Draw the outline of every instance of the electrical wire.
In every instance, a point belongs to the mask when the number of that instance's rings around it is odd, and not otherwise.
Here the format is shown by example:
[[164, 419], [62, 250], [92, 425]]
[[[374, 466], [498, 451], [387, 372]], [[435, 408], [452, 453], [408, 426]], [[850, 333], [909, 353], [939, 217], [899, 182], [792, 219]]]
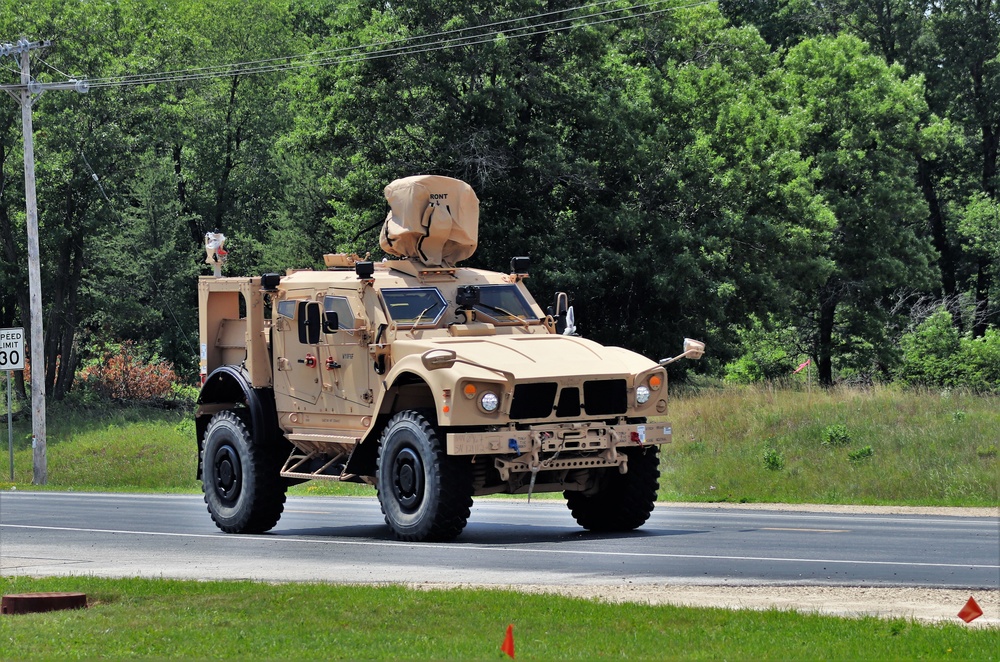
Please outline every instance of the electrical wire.
[[[621, 8], [614, 8], [591, 14], [514, 27], [506, 31], [481, 32], [486, 28], [555, 15], [610, 4], [611, 0], [575, 8], [517, 19], [510, 19], [472, 28], [464, 28], [375, 44], [348, 47], [298, 56], [291, 56], [200, 68], [113, 78], [91, 79], [87, 81], [91, 88], [134, 86], [163, 83], [186, 82], [208, 79], [290, 71], [307, 68], [398, 57], [478, 45], [491, 42], [501, 35], [509, 39], [514, 39], [564, 31], [651, 16], [711, 4], [716, 0], [706, 0], [658, 9], [648, 9], [663, 4], [665, 0], [643, 3]], [[411, 43], [437, 36], [457, 35], [479, 29], [477, 34], [450, 37], [422, 43]], [[363, 49], [394, 44], [405, 45], [368, 52]], [[326, 55], [332, 53], [344, 53], [338, 56], [315, 59], [317, 55]], [[647, 8], [647, 11], [610, 16]]]
[[[162, 75], [182, 75], [220, 70], [224, 70], [233, 66], [260, 65], [291, 60], [324, 56], [374, 47], [406, 43], [414, 41], [484, 29], [551, 16], [614, 3], [621, 0], [603, 0], [605, 1], [524, 17], [520, 17], [479, 25], [385, 41], [318, 51], [303, 55], [287, 56], [245, 62], [236, 64], [218, 65], [165, 72]], [[91, 83], [114, 82], [127, 82], [131, 79], [140, 79], [149, 76], [157, 76], [162, 74], [141, 74], [132, 76], [90, 79]], [[667, 0], [660, 0], [649, 4], [657, 4]]]
[[72, 76], [60, 70], [46, 61], [44, 60], [39, 60], [41, 64], [46, 66], [54, 71], [58, 73], [62, 76], [68, 79], [77, 79], [81, 76]]
[[[151, 284], [172, 317], [183, 339], [187, 344], [193, 356], [197, 354], [196, 346], [192, 341], [190, 336], [183, 327], [153, 276], [151, 269], [144, 269], [147, 275]], [[109, 210], [118, 218], [120, 228], [124, 228], [125, 224], [123, 216], [116, 206], [108, 196], [98, 176], [87, 159], [82, 149], [79, 149], [80, 155], [93, 181], [97, 184], [102, 196], [106, 202]]]

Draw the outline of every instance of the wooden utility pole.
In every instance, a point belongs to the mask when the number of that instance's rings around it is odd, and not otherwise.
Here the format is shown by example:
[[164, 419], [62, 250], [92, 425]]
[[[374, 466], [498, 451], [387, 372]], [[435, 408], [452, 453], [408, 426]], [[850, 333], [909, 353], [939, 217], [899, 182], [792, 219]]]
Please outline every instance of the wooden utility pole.
[[50, 41], [32, 42], [23, 38], [16, 44], [0, 44], [0, 56], [20, 55], [21, 84], [17, 86], [0, 86], [20, 103], [22, 114], [27, 224], [30, 315], [30, 332], [32, 415], [33, 484], [42, 485], [47, 483], [46, 429], [45, 408], [45, 374], [44, 341], [42, 321], [43, 315], [40, 279], [40, 256], [33, 144], [32, 105], [47, 89], [73, 89], [84, 94], [89, 87], [84, 81], [72, 81], [65, 83], [43, 84], [32, 80], [30, 74], [30, 51], [51, 45]]

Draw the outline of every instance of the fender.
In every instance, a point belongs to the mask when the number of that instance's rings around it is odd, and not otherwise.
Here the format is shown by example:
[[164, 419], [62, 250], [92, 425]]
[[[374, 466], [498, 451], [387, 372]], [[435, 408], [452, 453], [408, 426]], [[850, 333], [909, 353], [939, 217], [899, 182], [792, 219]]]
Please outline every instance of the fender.
[[259, 447], [265, 447], [280, 435], [277, 422], [277, 417], [273, 389], [269, 387], [253, 388], [247, 371], [237, 366], [223, 365], [212, 372], [206, 380], [197, 400], [196, 420], [199, 462], [197, 472], [197, 479], [201, 479], [202, 469], [200, 459], [203, 446], [205, 432], [214, 410], [205, 406], [223, 404], [245, 404], [250, 417], [250, 430], [253, 441]]
[[434, 400], [434, 408], [439, 409], [439, 396], [434, 396], [434, 384], [427, 384], [426, 374], [420, 362], [419, 355], [407, 356], [396, 362], [381, 381], [375, 396], [374, 408], [377, 414], [371, 426], [366, 433], [364, 438], [351, 455], [345, 467], [345, 473], [374, 476], [379, 442], [384, 425], [394, 412], [393, 405], [396, 400], [394, 391], [401, 385], [419, 382], [427, 385], [428, 391]]
[[429, 386], [434, 401], [435, 409], [439, 409], [441, 397], [440, 379], [434, 379], [441, 376], [430, 373], [423, 368], [418, 354], [410, 354], [393, 363], [392, 367], [381, 381], [381, 386], [376, 394], [374, 406], [379, 415], [391, 413], [387, 407], [392, 403], [386, 402], [386, 397], [397, 384], [411, 376], [419, 379]]

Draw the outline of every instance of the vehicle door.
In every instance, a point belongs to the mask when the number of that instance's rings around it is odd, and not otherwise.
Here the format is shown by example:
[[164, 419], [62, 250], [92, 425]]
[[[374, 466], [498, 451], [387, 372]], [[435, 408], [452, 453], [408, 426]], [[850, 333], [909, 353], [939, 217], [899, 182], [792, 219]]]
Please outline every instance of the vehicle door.
[[322, 380], [320, 358], [323, 353], [321, 327], [322, 312], [320, 302], [307, 299], [287, 299], [277, 302], [277, 313], [272, 331], [275, 369], [274, 388], [279, 410], [291, 409], [290, 403], [282, 404], [282, 398], [286, 397], [314, 405], [318, 402], [322, 388]]
[[323, 298], [324, 313], [336, 313], [337, 329], [328, 328], [324, 323], [323, 333], [326, 343], [323, 347], [322, 365], [324, 398], [331, 410], [342, 413], [369, 413], [373, 398], [370, 382], [370, 369], [366, 338], [367, 330], [362, 317], [356, 314], [353, 303], [356, 298], [354, 291], [341, 293], [334, 290]]

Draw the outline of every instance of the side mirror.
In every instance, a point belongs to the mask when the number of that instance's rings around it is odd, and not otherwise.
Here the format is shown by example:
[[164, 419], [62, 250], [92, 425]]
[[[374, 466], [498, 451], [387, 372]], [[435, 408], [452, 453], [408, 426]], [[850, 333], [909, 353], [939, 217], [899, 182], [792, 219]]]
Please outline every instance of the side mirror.
[[683, 356], [690, 359], [697, 360], [702, 358], [705, 348], [705, 344], [702, 342], [694, 340], [686, 337], [683, 344]]
[[337, 312], [333, 311], [325, 311], [323, 317], [322, 325], [323, 333], [328, 334], [336, 333], [339, 329], [339, 320]]
[[453, 367], [457, 359], [457, 355], [454, 350], [436, 349], [425, 351], [421, 356], [421, 362], [425, 369], [430, 370], [444, 369]]
[[318, 302], [301, 301], [298, 305], [298, 320], [299, 342], [302, 344], [314, 345], [319, 343], [320, 339], [321, 320], [320, 319], [320, 306]]
[[659, 365], [667, 365], [683, 358], [695, 360], [701, 359], [705, 350], [705, 344], [701, 342], [689, 338], [685, 338], [683, 346], [683, 352], [675, 357], [663, 359], [659, 361]]

